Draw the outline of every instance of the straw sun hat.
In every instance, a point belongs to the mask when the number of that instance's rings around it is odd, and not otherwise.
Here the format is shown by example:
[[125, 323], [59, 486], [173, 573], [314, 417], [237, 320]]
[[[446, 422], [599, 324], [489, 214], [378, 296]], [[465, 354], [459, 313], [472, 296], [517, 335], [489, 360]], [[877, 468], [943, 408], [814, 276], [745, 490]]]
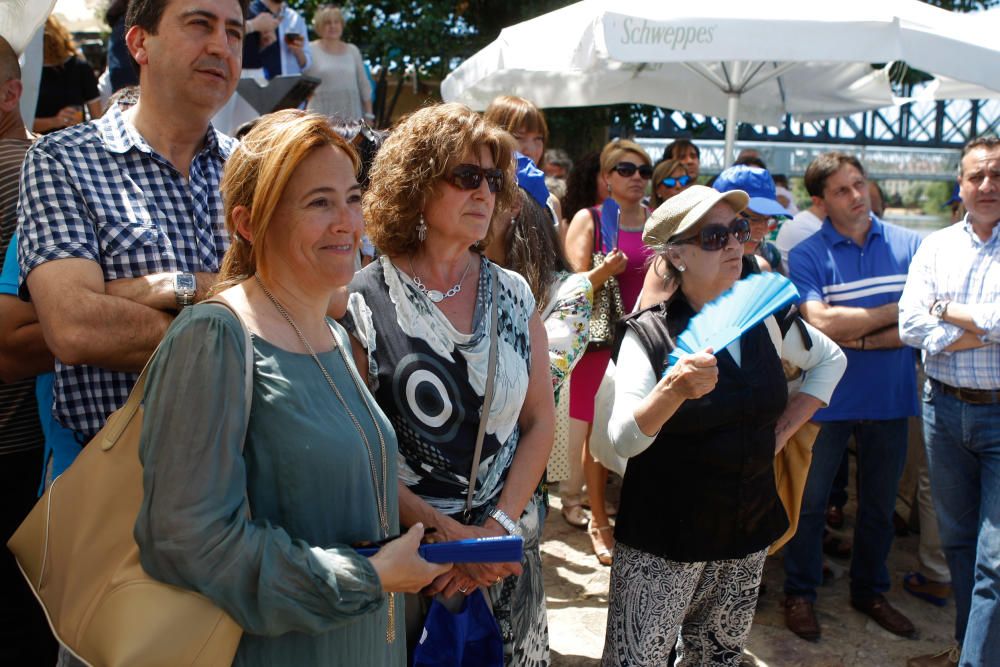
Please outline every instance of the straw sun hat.
[[747, 207], [749, 200], [748, 194], [741, 190], [731, 190], [727, 192], [719, 192], [712, 188], [701, 185], [693, 185], [667, 200], [654, 211], [645, 223], [642, 239], [646, 245], [664, 245], [671, 239], [681, 235], [699, 223], [712, 207], [723, 201], [730, 204], [737, 213]]

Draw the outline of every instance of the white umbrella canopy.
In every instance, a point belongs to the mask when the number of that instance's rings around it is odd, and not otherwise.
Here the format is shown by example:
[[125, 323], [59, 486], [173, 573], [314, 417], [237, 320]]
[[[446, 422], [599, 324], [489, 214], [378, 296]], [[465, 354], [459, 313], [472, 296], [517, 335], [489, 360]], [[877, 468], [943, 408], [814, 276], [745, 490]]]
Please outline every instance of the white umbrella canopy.
[[56, 0], [0, 0], [0, 34], [11, 46], [18, 55], [22, 53], [35, 33], [45, 22]]
[[[805, 121], [891, 105], [894, 101], [886, 72], [872, 69], [870, 63], [904, 60], [918, 69], [978, 82], [996, 79], [998, 52], [988, 45], [962, 42], [963, 26], [956, 15], [915, 0], [841, 0], [836, 3], [810, 3], [794, 0], [748, 3], [743, 0], [716, 0], [698, 7], [689, 2], [654, 0], [586, 0], [503, 30], [495, 41], [466, 61], [442, 82], [442, 97], [482, 109], [498, 94], [520, 94], [542, 107], [584, 106], [628, 102], [643, 103], [727, 118], [727, 156], [731, 156], [737, 120], [777, 126], [787, 112]], [[983, 64], [972, 71], [966, 66], [970, 59]]]
[[[994, 60], [992, 75], [983, 80], [972, 67], [978, 69], [980, 61], [965, 63], [961, 81], [953, 76], [938, 75], [917, 93], [913, 97], [918, 100], [979, 99], [1000, 99], [1000, 73]], [[992, 48], [1000, 34], [1000, 7], [986, 11], [964, 14], [956, 18], [961, 28], [960, 33], [967, 43], [975, 44]]]

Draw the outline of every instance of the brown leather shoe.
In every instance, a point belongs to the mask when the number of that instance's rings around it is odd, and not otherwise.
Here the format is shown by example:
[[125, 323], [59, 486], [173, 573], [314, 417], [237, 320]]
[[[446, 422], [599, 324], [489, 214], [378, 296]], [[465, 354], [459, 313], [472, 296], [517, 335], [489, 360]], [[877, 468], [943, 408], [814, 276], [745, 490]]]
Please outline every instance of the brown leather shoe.
[[915, 628], [908, 618], [892, 606], [884, 596], [877, 595], [867, 600], [851, 600], [851, 606], [875, 620], [878, 624], [890, 632], [899, 636], [912, 639], [917, 638], [918, 634]]
[[939, 653], [925, 655], [910, 659], [907, 663], [907, 667], [958, 667], [960, 656], [960, 651], [957, 646], [953, 646]]
[[808, 641], [817, 641], [822, 634], [814, 610], [812, 602], [806, 598], [797, 596], [787, 596], [784, 602], [785, 618], [786, 626], [795, 634]]

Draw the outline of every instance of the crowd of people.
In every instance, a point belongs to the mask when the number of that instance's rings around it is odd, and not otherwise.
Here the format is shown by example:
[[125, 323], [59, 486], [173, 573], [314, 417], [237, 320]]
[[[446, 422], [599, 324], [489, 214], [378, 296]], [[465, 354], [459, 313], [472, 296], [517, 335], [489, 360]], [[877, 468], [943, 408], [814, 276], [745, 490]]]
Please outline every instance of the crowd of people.
[[[143, 569], [154, 579], [207, 596], [243, 629], [234, 665], [405, 665], [420, 650], [434, 604], [456, 614], [483, 597], [497, 636], [497, 664], [535, 666], [550, 664], [540, 539], [547, 519], [588, 530], [595, 558], [611, 572], [603, 665], [738, 665], [750, 632], [767, 555], [794, 528], [783, 549], [785, 621], [791, 633], [814, 642], [823, 634], [814, 609], [849, 443], [856, 453], [857, 507], [850, 557], [850, 605], [896, 635], [914, 638], [920, 630], [890, 602], [888, 560], [911, 419], [920, 416], [927, 455], [919, 461], [920, 569], [901, 582], [905, 590], [933, 604], [955, 599], [955, 644], [910, 661], [910, 667], [985, 666], [1000, 653], [997, 463], [1000, 437], [1000, 139], [977, 137], [962, 150], [958, 190], [965, 217], [925, 238], [882, 220], [863, 164], [848, 152], [823, 153], [805, 171], [810, 206], [798, 212], [787, 185], [749, 151], [712, 179], [701, 173], [698, 146], [678, 138], [655, 163], [641, 145], [623, 137], [576, 159], [550, 146], [545, 114], [526, 98], [499, 96], [482, 115], [460, 104], [428, 104], [383, 133], [330, 119], [371, 117], [370, 93], [358, 49], [342, 40], [345, 17], [333, 6], [316, 12], [312, 43], [301, 15], [276, 0], [131, 0], [112, 18], [137, 76], [137, 89], [102, 108], [88, 78], [79, 100], [43, 96], [32, 133], [21, 120], [18, 54], [0, 37], [0, 465], [4, 541], [125, 400], [146, 368], [140, 453], [144, 492], [133, 532]], [[725, 347], [671, 358], [678, 337], [707, 305], [762, 271], [785, 274], [798, 291], [797, 303], [768, 316]], [[71, 637], [61, 647], [7, 550], [1, 555], [3, 664], [76, 666]], [[248, 70], [315, 73], [324, 83], [307, 107], [264, 114], [231, 138], [214, 125]], [[421, 543], [520, 536], [524, 555], [516, 562], [439, 564], [420, 557]], [[819, 427], [798, 510], [791, 510], [775, 487], [775, 458], [811, 424]], [[52, 19], [45, 32], [47, 77], [76, 76], [75, 47]], [[605, 495], [609, 472], [589, 451], [598, 434], [628, 460], [617, 507]], [[594, 398], [612, 371], [616, 382], [608, 420], [598, 419]], [[547, 514], [557, 482], [562, 517]], [[361, 555], [358, 543], [378, 543], [376, 554]]]

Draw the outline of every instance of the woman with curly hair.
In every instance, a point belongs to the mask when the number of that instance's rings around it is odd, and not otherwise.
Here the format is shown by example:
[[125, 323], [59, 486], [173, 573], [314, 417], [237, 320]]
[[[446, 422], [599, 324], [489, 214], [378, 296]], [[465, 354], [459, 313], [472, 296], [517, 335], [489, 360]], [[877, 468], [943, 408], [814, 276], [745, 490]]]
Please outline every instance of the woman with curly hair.
[[[356, 357], [380, 406], [389, 416], [399, 439], [399, 491], [401, 524], [435, 527], [437, 539], [451, 540], [519, 534], [524, 538], [524, 559], [519, 563], [459, 564], [428, 587], [425, 593], [441, 595], [446, 606], [485, 586], [503, 636], [505, 661], [514, 665], [545, 665], [548, 661], [547, 627], [539, 545], [541, 529], [539, 485], [553, 440], [554, 412], [545, 333], [531, 289], [522, 277], [497, 266], [481, 255], [500, 216], [510, 216], [517, 189], [511, 136], [461, 104], [442, 104], [421, 109], [399, 122], [377, 155], [363, 203], [369, 236], [384, 255], [354, 276], [345, 324], [351, 331]], [[420, 633], [420, 609], [408, 602], [408, 637], [414, 644]], [[476, 445], [488, 385], [493, 388], [479, 458]], [[491, 342], [495, 340], [496, 364], [490, 368]]]

